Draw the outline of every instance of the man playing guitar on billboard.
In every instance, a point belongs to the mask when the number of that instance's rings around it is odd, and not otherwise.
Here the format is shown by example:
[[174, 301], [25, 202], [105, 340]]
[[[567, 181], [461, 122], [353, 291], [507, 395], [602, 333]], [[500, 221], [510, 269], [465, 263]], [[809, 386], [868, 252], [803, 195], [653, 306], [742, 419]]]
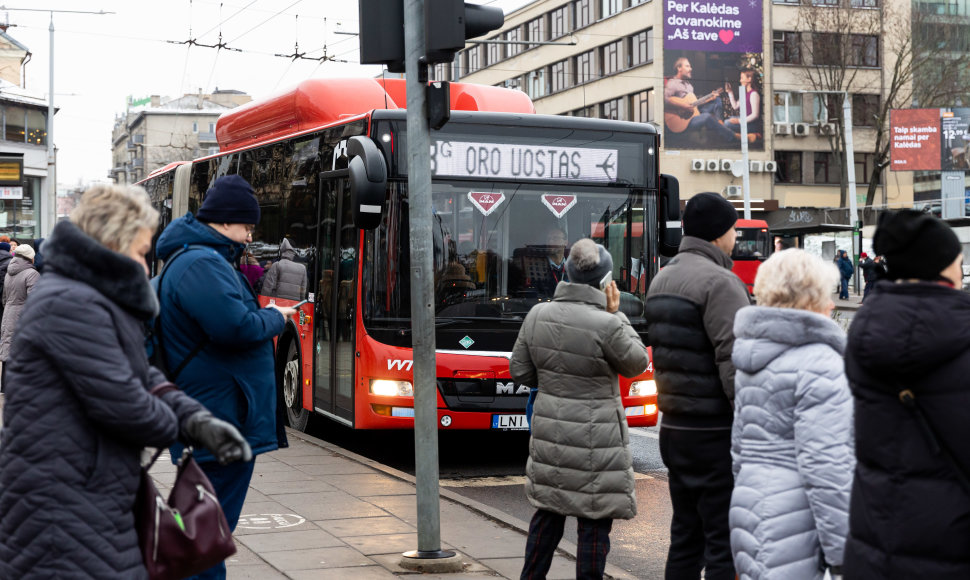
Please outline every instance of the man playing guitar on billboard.
[[664, 118], [668, 131], [675, 133], [695, 133], [704, 128], [716, 139], [726, 144], [738, 143], [739, 138], [736, 133], [724, 125], [721, 119], [722, 106], [719, 97], [724, 90], [720, 88], [705, 96], [698, 99], [695, 95], [693, 86], [690, 80], [692, 76], [692, 68], [688, 58], [682, 57], [675, 61], [675, 75], [667, 81], [664, 91]]

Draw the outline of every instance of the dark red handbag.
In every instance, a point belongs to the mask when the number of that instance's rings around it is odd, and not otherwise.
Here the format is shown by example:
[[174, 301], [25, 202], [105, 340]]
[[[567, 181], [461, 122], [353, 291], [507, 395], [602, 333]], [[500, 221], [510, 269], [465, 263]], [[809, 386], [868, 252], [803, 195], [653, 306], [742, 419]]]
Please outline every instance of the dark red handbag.
[[187, 448], [179, 463], [176, 477], [167, 501], [158, 491], [148, 471], [161, 452], [156, 453], [150, 464], [142, 469], [141, 480], [135, 505], [136, 526], [144, 563], [152, 580], [177, 580], [203, 572], [237, 552], [227, 521], [209, 480], [192, 457], [191, 448]]

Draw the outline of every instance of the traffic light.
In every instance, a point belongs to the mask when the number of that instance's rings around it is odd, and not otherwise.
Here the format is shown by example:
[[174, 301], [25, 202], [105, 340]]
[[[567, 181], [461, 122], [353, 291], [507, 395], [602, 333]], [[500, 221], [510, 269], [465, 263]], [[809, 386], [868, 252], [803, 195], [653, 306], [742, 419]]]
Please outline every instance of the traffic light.
[[359, 43], [361, 64], [385, 64], [390, 72], [401, 73], [405, 71], [404, 28], [404, 15], [403, 0], [358, 0], [359, 8]]
[[504, 14], [501, 8], [484, 6], [465, 2], [461, 0], [425, 0], [425, 20], [426, 60], [428, 64], [452, 62], [456, 52], [464, 48], [467, 39], [479, 37], [501, 27], [504, 22]]

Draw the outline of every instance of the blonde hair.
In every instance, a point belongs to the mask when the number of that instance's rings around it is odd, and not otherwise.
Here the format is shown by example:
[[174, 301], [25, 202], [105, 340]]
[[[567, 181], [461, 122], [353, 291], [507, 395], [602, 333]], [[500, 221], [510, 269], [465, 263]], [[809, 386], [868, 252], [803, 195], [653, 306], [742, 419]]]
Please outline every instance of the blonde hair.
[[146, 190], [139, 186], [96, 185], [84, 192], [79, 204], [70, 214], [70, 220], [84, 232], [109, 249], [121, 253], [126, 252], [141, 229], [148, 228], [154, 233], [158, 225], [159, 213], [152, 207]]
[[839, 274], [834, 264], [825, 261], [801, 249], [792, 248], [775, 253], [759, 267], [754, 286], [754, 292], [758, 305], [764, 306], [818, 311], [826, 307], [831, 297], [832, 290], [839, 281]]

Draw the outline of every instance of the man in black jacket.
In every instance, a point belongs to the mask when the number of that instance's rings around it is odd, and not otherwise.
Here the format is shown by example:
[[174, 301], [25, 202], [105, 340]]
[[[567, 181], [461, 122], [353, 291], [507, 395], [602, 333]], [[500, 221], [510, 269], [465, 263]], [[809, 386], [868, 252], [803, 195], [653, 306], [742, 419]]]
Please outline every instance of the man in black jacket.
[[671, 260], [651, 283], [646, 304], [646, 317], [658, 391], [658, 404], [663, 416], [660, 432], [660, 452], [667, 469], [673, 512], [670, 547], [665, 571], [666, 580], [698, 580], [704, 568], [706, 580], [734, 580], [735, 574], [730, 546], [728, 514], [733, 483], [732, 462], [730, 453], [735, 369], [731, 361], [734, 339], [734, 320], [737, 310], [751, 303], [743, 282], [731, 272], [737, 211], [730, 203], [715, 193], [699, 193], [688, 201], [683, 218], [684, 234], [677, 256]]

